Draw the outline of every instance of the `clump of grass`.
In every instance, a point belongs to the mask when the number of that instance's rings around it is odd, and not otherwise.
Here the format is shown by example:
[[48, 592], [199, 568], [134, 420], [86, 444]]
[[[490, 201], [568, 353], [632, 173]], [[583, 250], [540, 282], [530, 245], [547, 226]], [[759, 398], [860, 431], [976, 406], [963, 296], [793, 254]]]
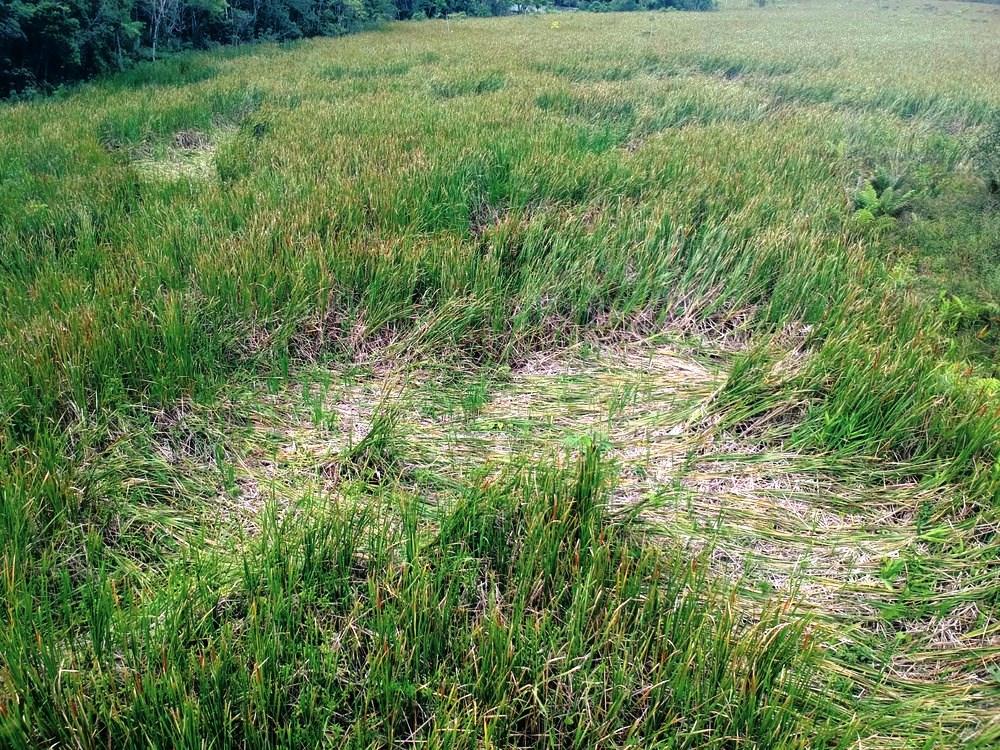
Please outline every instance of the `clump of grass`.
[[113, 87], [136, 88], [174, 86], [179, 86], [206, 81], [218, 75], [220, 69], [203, 55], [184, 54], [170, 57], [160, 61], [140, 63], [110, 78], [106, 85]]
[[938, 310], [947, 332], [968, 347], [965, 351], [974, 353], [979, 349], [984, 360], [990, 359], [995, 352], [1000, 351], [1000, 305], [972, 298], [951, 294], [942, 293], [939, 300]]
[[629, 127], [635, 115], [635, 107], [632, 102], [598, 94], [588, 94], [578, 95], [565, 91], [544, 92], [536, 98], [536, 105], [543, 110], [556, 112], [590, 121], [617, 124]]
[[359, 80], [397, 77], [405, 75], [412, 69], [413, 65], [408, 62], [386, 62], [369, 66], [352, 66], [335, 65], [328, 68], [324, 71], [324, 76], [332, 80], [351, 79], [361, 79]]
[[395, 408], [390, 406], [378, 411], [365, 435], [355, 444], [351, 445], [343, 452], [336, 465], [338, 475], [347, 478], [356, 478], [375, 483], [383, 482], [399, 474], [403, 466], [401, 442], [399, 433], [399, 415]]
[[997, 113], [986, 127], [980, 141], [977, 145], [977, 157], [984, 178], [991, 193], [1000, 195], [1000, 113]]
[[591, 63], [573, 62], [549, 62], [541, 63], [535, 66], [536, 70], [566, 78], [575, 83], [589, 82], [624, 81], [633, 78], [637, 72], [637, 68], [631, 65], [613, 61], [596, 61]]
[[204, 96], [196, 96], [179, 105], [143, 105], [135, 107], [129, 106], [115, 109], [103, 117], [98, 127], [97, 137], [100, 143], [109, 149], [149, 147], [161, 141], [175, 138], [178, 133], [197, 131], [209, 131], [215, 128], [236, 125], [261, 106], [264, 93], [253, 87], [221, 87]]
[[686, 125], [710, 125], [731, 122], [752, 122], [762, 119], [769, 111], [769, 102], [754, 91], [738, 88], [722, 91], [714, 83], [693, 82], [674, 91], [669, 91], [657, 96], [650, 108], [641, 115], [636, 128], [642, 133], [648, 134]]
[[643, 543], [633, 526], [606, 516], [601, 501], [603, 482], [597, 454], [591, 450], [571, 478], [551, 469], [472, 490], [430, 530], [422, 530], [413, 504], [403, 504], [398, 518], [360, 507], [273, 520], [232, 572], [205, 558], [195, 563], [196, 575], [172, 576], [151, 608], [116, 597], [113, 581], [100, 576], [88, 588], [84, 636], [38, 642], [32, 634], [47, 610], [27, 610], [20, 596], [6, 599], [22, 619], [1, 634], [7, 683], [21, 698], [0, 716], [4, 735], [15, 745], [74, 742], [83, 746], [188, 746], [201, 741], [255, 745], [312, 745], [331, 738], [364, 746], [422, 741], [469, 749], [501, 736], [513, 743], [590, 747], [608, 742], [700, 748], [735, 737], [767, 747], [808, 747], [828, 736], [825, 717], [814, 714], [808, 690], [812, 653], [806, 631], [768, 612], [756, 623], [741, 621], [725, 592], [714, 588], [698, 565]]
[[765, 60], [746, 57], [733, 57], [722, 55], [703, 55], [696, 55], [692, 60], [693, 65], [703, 73], [720, 75], [727, 79], [734, 79], [745, 75], [754, 74], [766, 76], [782, 76], [794, 71], [799, 67], [793, 62], [780, 59]]
[[484, 75], [479, 74], [447, 79], [435, 79], [431, 81], [431, 89], [434, 95], [441, 99], [448, 99], [465, 96], [477, 96], [500, 91], [507, 84], [503, 73], [495, 71]]
[[798, 79], [780, 79], [769, 83], [767, 88], [772, 91], [779, 102], [788, 103], [813, 105], [834, 102], [841, 93], [835, 83], [815, 83]]

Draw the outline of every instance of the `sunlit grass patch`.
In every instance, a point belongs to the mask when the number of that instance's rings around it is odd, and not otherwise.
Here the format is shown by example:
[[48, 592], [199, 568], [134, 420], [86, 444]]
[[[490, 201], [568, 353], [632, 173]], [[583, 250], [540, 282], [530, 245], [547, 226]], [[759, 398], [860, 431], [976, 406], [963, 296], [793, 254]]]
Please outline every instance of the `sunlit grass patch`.
[[213, 136], [194, 130], [184, 130], [175, 134], [172, 142], [158, 153], [146, 158], [137, 158], [131, 162], [140, 174], [154, 179], [171, 180], [202, 180], [209, 179], [215, 175], [214, 160], [217, 147], [214, 140], [223, 136], [218, 130]]

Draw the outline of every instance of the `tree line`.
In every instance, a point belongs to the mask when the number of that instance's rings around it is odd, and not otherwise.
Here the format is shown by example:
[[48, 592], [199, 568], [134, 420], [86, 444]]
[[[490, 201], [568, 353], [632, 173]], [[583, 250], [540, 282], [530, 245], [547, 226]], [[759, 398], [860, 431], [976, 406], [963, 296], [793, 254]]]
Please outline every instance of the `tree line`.
[[[369, 28], [387, 20], [442, 17], [460, 13], [477, 16], [502, 15], [522, 6], [523, 0], [0, 0], [0, 96], [29, 95], [63, 84], [122, 69], [139, 60], [154, 60], [170, 52], [262, 40], [291, 40], [310, 36], [338, 35]], [[698, 9], [709, 7], [715, 0], [555, 0], [555, 6], [599, 10], [628, 10], [672, 7]]]

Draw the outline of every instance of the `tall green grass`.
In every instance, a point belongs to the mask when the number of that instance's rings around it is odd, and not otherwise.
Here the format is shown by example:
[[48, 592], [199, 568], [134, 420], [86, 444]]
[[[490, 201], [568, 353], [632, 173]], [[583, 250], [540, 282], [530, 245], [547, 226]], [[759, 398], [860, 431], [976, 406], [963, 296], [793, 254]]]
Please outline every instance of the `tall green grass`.
[[[471, 491], [429, 531], [423, 528], [418, 505], [391, 493], [364, 508], [336, 508], [317, 501], [304, 516], [269, 519], [261, 538], [236, 562], [198, 554], [171, 574], [153, 600], [140, 603], [120, 595], [107, 574], [94, 575], [76, 612], [63, 612], [67, 599], [32, 601], [8, 584], [4, 599], [21, 626], [2, 635], [8, 683], [19, 699], [5, 705], [0, 729], [10, 746], [147, 747], [288, 747], [331, 743], [358, 748], [424, 742], [437, 747], [480, 747], [490, 743], [552, 747], [628, 746], [725, 747], [736, 741], [760, 747], [809, 747], [827, 729], [815, 720], [807, 683], [811, 659], [807, 632], [771, 613], [749, 624], [704, 575], [704, 565], [646, 544], [631, 522], [606, 515], [599, 455], [593, 449], [582, 459], [574, 478], [548, 468]], [[56, 622], [80, 621], [84, 636]]]
[[[475, 496], [416, 535], [385, 519], [334, 512], [272, 524], [244, 555], [196, 552], [218, 541], [203, 520], [234, 480], [226, 447], [234, 432], [183, 434], [184, 462], [163, 454], [187, 404], [214, 408], [247, 379], [280, 381], [304, 362], [385, 358], [493, 372], [582, 339], [671, 331], [745, 345], [705, 417], [708, 431], [742, 434], [833, 461], [885, 462], [942, 500], [922, 512], [936, 524], [954, 524], [985, 550], [976, 598], [991, 612], [1000, 584], [988, 567], [1000, 497], [1000, 417], [991, 362], [993, 285], [960, 286], [986, 266], [997, 205], [981, 154], [1000, 106], [1000, 91], [988, 65], [999, 20], [990, 6], [905, 3], [898, 11], [825, 2], [801, 7], [727, 10], [712, 14], [573, 15], [404, 25], [359, 37], [192, 58], [195, 76], [158, 68], [149, 87], [110, 78], [54, 98], [0, 108], [0, 545], [5, 593], [0, 690], [5, 739], [17, 743], [193, 745], [209, 731], [223, 744], [384, 743], [416, 737], [439, 743], [724, 745], [732, 736], [761, 747], [816, 746], [813, 719], [794, 658], [799, 626], [749, 625], [699, 577], [690, 594], [675, 587], [689, 575], [673, 556], [652, 553], [598, 514], [548, 502], [568, 494], [544, 478], [538, 497], [517, 486]], [[390, 439], [377, 430], [354, 450], [341, 478], [383, 496], [402, 468]], [[913, 196], [905, 209], [862, 213], [855, 198], [891, 172]], [[642, 642], [674, 629], [686, 668], [665, 645], [640, 682]], [[910, 241], [948, 269], [931, 273], [905, 250]], [[664, 587], [663, 611], [648, 612], [640, 589]], [[477, 585], [499, 597], [477, 615], [469, 597]], [[537, 583], [558, 600], [526, 603]], [[980, 248], [952, 265], [956, 245]], [[463, 648], [445, 649], [444, 633], [455, 633]], [[546, 537], [544, 517], [567, 539]], [[366, 654], [383, 672], [359, 671]], [[359, 555], [380, 565], [356, 570]]]

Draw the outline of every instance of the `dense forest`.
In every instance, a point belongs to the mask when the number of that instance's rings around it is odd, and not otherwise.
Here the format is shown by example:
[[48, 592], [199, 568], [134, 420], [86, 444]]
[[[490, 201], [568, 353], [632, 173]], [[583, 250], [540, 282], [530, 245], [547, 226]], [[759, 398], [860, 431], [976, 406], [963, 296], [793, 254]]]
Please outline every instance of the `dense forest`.
[[[0, 96], [32, 94], [62, 84], [121, 69], [138, 60], [156, 59], [166, 52], [261, 40], [291, 40], [304, 37], [342, 34], [370, 27], [386, 20], [442, 17], [461, 13], [478, 16], [501, 15], [524, 6], [501, 0], [0, 0]], [[707, 9], [715, 0], [556, 0], [555, 7], [597, 10], [629, 10], [662, 8]]]

